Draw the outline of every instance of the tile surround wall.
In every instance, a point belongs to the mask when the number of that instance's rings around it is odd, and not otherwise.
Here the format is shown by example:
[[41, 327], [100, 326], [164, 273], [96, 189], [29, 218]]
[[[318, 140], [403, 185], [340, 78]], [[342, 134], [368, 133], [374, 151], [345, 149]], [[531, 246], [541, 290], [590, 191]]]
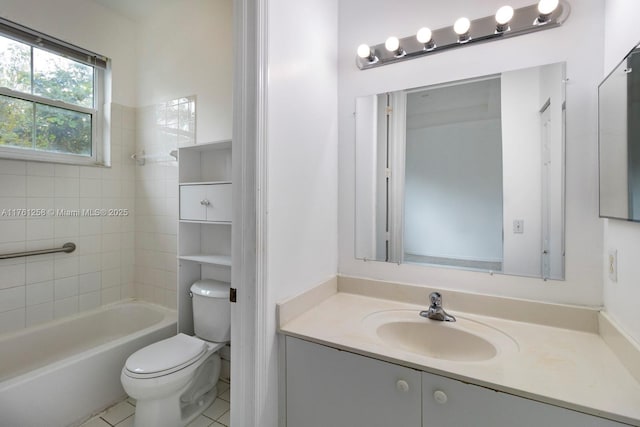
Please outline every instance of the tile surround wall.
[[177, 281], [177, 226], [179, 206], [178, 199], [178, 162], [170, 157], [169, 153], [180, 145], [195, 144], [195, 97], [185, 97], [159, 104], [138, 108], [136, 153], [144, 152], [154, 158], [144, 164], [136, 166], [136, 204], [135, 283], [136, 297], [175, 309], [177, 305], [176, 285]]
[[113, 104], [111, 115], [111, 168], [65, 165], [0, 159], [0, 212], [4, 209], [33, 208], [53, 209], [114, 208], [129, 209], [129, 215], [121, 217], [73, 217], [51, 216], [32, 218], [0, 216], [0, 253], [62, 246], [66, 242], [75, 242], [78, 248], [71, 254], [53, 254], [0, 261], [0, 333], [16, 330], [89, 309], [134, 295], [135, 223], [135, 166], [130, 157], [135, 148], [136, 109]]

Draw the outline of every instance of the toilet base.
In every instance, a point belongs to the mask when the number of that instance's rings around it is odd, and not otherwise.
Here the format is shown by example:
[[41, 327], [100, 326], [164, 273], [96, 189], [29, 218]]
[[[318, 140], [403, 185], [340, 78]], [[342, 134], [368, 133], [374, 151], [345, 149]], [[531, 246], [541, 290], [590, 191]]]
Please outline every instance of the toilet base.
[[217, 398], [217, 384], [212, 389], [200, 397], [196, 402], [181, 408], [179, 400], [174, 396], [161, 399], [156, 399], [145, 401], [137, 401], [134, 419], [134, 427], [184, 427], [200, 415]]

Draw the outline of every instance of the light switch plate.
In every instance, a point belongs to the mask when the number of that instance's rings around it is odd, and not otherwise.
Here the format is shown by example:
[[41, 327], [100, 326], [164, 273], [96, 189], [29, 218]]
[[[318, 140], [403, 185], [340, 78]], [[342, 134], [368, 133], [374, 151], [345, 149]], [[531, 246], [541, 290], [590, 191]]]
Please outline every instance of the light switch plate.
[[613, 249], [608, 250], [607, 269], [609, 279], [613, 282], [617, 282], [617, 250]]
[[513, 221], [513, 233], [520, 234], [524, 233], [524, 220], [520, 219], [517, 219]]

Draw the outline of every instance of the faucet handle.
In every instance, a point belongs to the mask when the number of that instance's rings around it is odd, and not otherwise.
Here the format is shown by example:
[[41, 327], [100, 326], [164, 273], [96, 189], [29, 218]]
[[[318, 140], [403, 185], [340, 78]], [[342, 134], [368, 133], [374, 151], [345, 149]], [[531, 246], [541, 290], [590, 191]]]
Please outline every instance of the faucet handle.
[[432, 292], [429, 296], [431, 306], [436, 307], [442, 307], [442, 295], [438, 292]]

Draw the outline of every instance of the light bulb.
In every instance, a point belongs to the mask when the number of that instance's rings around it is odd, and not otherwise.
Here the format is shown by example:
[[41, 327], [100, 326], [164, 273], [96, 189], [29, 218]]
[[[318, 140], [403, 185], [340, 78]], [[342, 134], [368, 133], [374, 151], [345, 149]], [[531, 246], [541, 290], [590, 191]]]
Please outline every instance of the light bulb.
[[424, 27], [419, 30], [418, 31], [416, 37], [419, 42], [425, 44], [429, 43], [432, 39], [432, 31], [428, 28]]
[[357, 50], [357, 54], [360, 58], [365, 59], [370, 58], [371, 54], [372, 55], [370, 47], [366, 44], [362, 44], [358, 46]]
[[509, 23], [513, 17], [514, 13], [514, 11], [512, 7], [507, 5], [500, 8], [498, 10], [495, 15], [496, 23], [502, 26], [503, 26]]
[[462, 17], [455, 21], [454, 26], [453, 28], [456, 34], [460, 35], [464, 35], [469, 32], [470, 26], [470, 22], [468, 18]]
[[398, 50], [400, 45], [399, 44], [399, 39], [396, 37], [391, 36], [387, 39], [385, 43], [385, 47], [388, 51], [393, 52], [399, 51]]
[[541, 15], [548, 15], [552, 13], [558, 6], [559, 2], [559, 0], [541, 0], [538, 4], [538, 10]]

